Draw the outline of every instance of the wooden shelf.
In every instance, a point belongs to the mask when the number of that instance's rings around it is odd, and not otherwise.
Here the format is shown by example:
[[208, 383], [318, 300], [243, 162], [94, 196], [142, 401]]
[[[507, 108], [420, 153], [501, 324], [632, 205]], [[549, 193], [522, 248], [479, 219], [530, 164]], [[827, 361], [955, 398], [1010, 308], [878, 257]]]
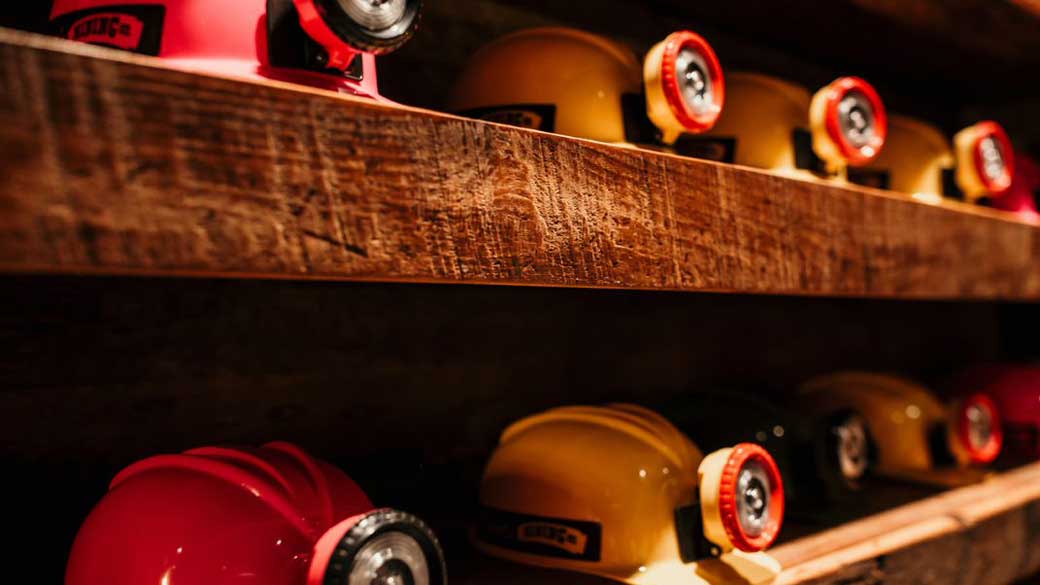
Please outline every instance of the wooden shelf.
[[1040, 244], [1037, 228], [995, 211], [951, 203], [935, 206], [880, 191], [782, 178], [754, 170], [527, 131], [403, 107], [392, 107], [276, 83], [253, 83], [171, 71], [155, 60], [6, 30], [0, 33], [0, 207], [0, 270], [8, 272], [79, 273], [342, 279], [661, 289], [908, 298], [1040, 299]]
[[[942, 584], [957, 583], [963, 585], [1011, 583], [1040, 571], [1040, 467], [1039, 463], [1003, 474], [978, 485], [951, 491], [785, 544], [770, 552], [784, 568], [772, 585], [862, 585], [884, 583]], [[491, 560], [480, 560], [455, 580], [468, 585], [491, 583], [527, 584], [531, 583], [609, 585], [613, 581], [559, 571], [540, 570]]]
[[989, 479], [978, 485], [955, 490], [778, 547], [771, 552], [785, 568], [776, 585], [798, 583], [1009, 583], [1040, 571], [1040, 462]]

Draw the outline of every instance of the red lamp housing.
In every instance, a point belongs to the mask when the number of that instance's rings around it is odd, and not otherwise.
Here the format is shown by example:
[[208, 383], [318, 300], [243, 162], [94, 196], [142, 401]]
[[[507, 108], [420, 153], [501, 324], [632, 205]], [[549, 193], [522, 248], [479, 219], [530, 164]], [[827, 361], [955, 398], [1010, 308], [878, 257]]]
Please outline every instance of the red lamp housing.
[[419, 519], [401, 511], [374, 508], [359, 486], [341, 471], [288, 443], [272, 443], [256, 449], [200, 448], [177, 455], [158, 455], [131, 465], [113, 479], [109, 491], [84, 522], [74, 542], [66, 571], [65, 585], [199, 585], [229, 585], [247, 580], [258, 585], [318, 585], [360, 582], [409, 582], [445, 585], [444, 559], [435, 536]]
[[975, 393], [964, 399], [960, 404], [960, 408], [957, 414], [956, 425], [958, 439], [969, 455], [972, 463], [981, 464], [989, 463], [995, 460], [999, 454], [1003, 443], [1003, 433], [997, 404], [984, 393]]
[[1040, 459], [1040, 366], [1032, 365], [993, 364], [974, 367], [961, 373], [954, 381], [953, 389], [964, 397], [983, 392], [988, 397], [999, 412], [1002, 420], [1003, 446], [1000, 457], [1012, 460], [1031, 460]]
[[826, 97], [824, 116], [827, 133], [845, 159], [853, 166], [863, 166], [875, 159], [883, 147], [887, 137], [887, 113], [884, 105], [876, 90], [866, 81], [857, 77], [842, 77], [829, 86], [830, 90]]
[[721, 64], [713, 49], [703, 37], [691, 31], [678, 31], [666, 37], [661, 63], [661, 78], [666, 99], [674, 116], [688, 132], [695, 133], [703, 132], [712, 128], [721, 114], [725, 99], [725, 83]]
[[723, 469], [719, 491], [720, 517], [727, 536], [737, 549], [747, 552], [757, 552], [769, 547], [780, 533], [785, 508], [783, 483], [777, 465], [769, 453], [759, 445], [751, 443], [741, 443], [734, 447]]
[[1014, 173], [1014, 149], [1008, 136], [1002, 126], [992, 121], [986, 121], [976, 124], [977, 134], [972, 149], [972, 159], [978, 176], [985, 187], [995, 198], [1005, 194], [1011, 186]]
[[65, 38], [161, 57], [187, 70], [241, 77], [275, 79], [379, 99], [374, 55], [393, 51], [409, 39], [419, 23], [422, 0], [221, 0], [54, 0], [51, 16], [52, 32]]

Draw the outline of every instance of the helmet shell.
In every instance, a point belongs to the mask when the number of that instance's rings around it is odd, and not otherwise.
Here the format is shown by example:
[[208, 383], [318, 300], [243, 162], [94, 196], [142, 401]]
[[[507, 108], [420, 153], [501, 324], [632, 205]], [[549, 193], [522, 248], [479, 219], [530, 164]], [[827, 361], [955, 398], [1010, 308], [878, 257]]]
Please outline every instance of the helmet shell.
[[108, 492], [87, 518], [75, 539], [66, 570], [66, 585], [108, 585], [202, 583], [217, 585], [241, 582], [241, 575], [253, 575], [254, 583], [276, 585], [304, 585], [314, 545], [325, 532], [343, 520], [372, 510], [372, 504], [356, 483], [339, 470], [288, 443], [272, 443], [256, 449], [202, 448], [175, 455], [159, 455], [133, 464], [114, 477]]
[[1015, 152], [1014, 165], [1015, 171], [1009, 191], [1002, 196], [990, 200], [990, 204], [995, 208], [1016, 213], [1023, 219], [1036, 223], [1040, 220], [1040, 214], [1037, 209], [1036, 197], [1040, 194], [1040, 164], [1024, 153]]
[[196, 72], [250, 78], [270, 78], [379, 99], [374, 54], [359, 52], [362, 66], [360, 80], [318, 71], [272, 67], [269, 62], [268, 45], [267, 0], [139, 0], [129, 3], [125, 0], [54, 0], [51, 16], [52, 27], [55, 33], [70, 39], [115, 47], [160, 57], [169, 61], [171, 65]]
[[522, 420], [507, 428], [486, 469], [480, 492], [480, 503], [484, 508], [543, 519], [545, 524], [571, 528], [575, 538], [570, 550], [561, 542], [560, 554], [534, 555], [498, 547], [481, 538], [478, 545], [501, 556], [548, 566], [589, 570], [589, 561], [598, 561], [598, 569], [610, 575], [635, 575], [641, 566], [680, 556], [674, 529], [676, 507], [696, 503], [697, 471], [703, 456], [697, 447], [672, 425], [651, 411], [628, 405], [602, 407], [578, 406], [557, 408]]
[[727, 74], [727, 97], [726, 106], [715, 126], [707, 135], [736, 141], [733, 162], [744, 165], [787, 172], [797, 171], [795, 148], [792, 141], [792, 133], [797, 129], [808, 128], [811, 96], [808, 90], [795, 84], [765, 75], [745, 72], [731, 72]]
[[945, 135], [937, 128], [925, 122], [900, 115], [889, 115], [888, 134], [884, 147], [877, 158], [861, 171], [849, 175], [853, 181], [880, 188], [886, 188], [912, 195], [927, 196], [931, 199], [939, 199], [944, 193], [943, 171], [954, 166], [953, 152]]
[[885, 139], [886, 114], [880, 99], [870, 85], [858, 78], [842, 77], [822, 88], [813, 96], [802, 86], [767, 75], [747, 72], [730, 72], [726, 78], [726, 106], [715, 126], [707, 134], [721, 142], [732, 141], [733, 162], [796, 176], [825, 176], [845, 180], [847, 166], [864, 164], [863, 154], [846, 142], [841, 131], [841, 97], [856, 94], [871, 105], [873, 127], [871, 152], [878, 152]]
[[[831, 412], [848, 409], [857, 411], [864, 417], [877, 447], [877, 470], [881, 473], [932, 470], [939, 464], [935, 453], [937, 448], [943, 447], [964, 464], [948, 431], [948, 416], [944, 405], [927, 389], [911, 381], [889, 375], [857, 372], [845, 372], [819, 377], [804, 384], [799, 390], [804, 407], [814, 412]], [[938, 439], [943, 445], [934, 445]]]
[[567, 135], [609, 142], [624, 142], [626, 138], [623, 98], [627, 95], [637, 98], [634, 102], [645, 112], [645, 104], [642, 97], [642, 65], [630, 48], [605, 37], [569, 28], [548, 27], [523, 30], [503, 37], [482, 48], [474, 55], [457, 81], [449, 100], [449, 108], [456, 112], [477, 115], [493, 121], [503, 121]]

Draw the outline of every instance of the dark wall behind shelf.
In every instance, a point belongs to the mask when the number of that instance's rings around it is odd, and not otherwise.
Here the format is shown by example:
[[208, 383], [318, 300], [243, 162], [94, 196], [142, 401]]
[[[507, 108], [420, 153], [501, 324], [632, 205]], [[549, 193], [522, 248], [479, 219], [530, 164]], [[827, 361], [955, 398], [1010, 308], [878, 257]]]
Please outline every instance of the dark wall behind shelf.
[[0, 491], [4, 501], [15, 503], [6, 520], [26, 546], [7, 551], [18, 558], [35, 558], [50, 582], [57, 582], [76, 528], [120, 468], [144, 456], [209, 444], [257, 444], [276, 439], [291, 440], [349, 470], [377, 502], [422, 511], [437, 526], [456, 526], [474, 501], [481, 467], [502, 428], [519, 417], [560, 404], [618, 401], [654, 402], [703, 388], [780, 392], [813, 375], [841, 369], [896, 371], [936, 382], [964, 364], [1008, 355], [1002, 325], [1005, 319], [1021, 324], [1014, 346], [1036, 345], [1014, 308], [988, 303], [903, 302], [602, 290], [262, 281], [6, 276], [0, 294], [0, 463], [10, 479]]
[[48, 18], [52, 4], [51, 0], [31, 0], [22, 2], [17, 1], [7, 2], [0, 11], [0, 26], [42, 33], [46, 31]]

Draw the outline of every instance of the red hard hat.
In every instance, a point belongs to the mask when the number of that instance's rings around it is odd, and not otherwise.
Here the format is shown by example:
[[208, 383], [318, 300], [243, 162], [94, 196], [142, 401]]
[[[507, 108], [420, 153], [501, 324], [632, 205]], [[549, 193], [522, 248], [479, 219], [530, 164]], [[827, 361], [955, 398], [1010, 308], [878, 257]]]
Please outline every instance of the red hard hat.
[[378, 98], [374, 55], [393, 51], [409, 39], [419, 22], [422, 0], [390, 0], [377, 3], [366, 0], [139, 0], [129, 4], [126, 0], [54, 0], [51, 18], [53, 34], [70, 39], [161, 57], [182, 68], [224, 75], [272, 78]]
[[228, 585], [246, 580], [257, 585], [312, 585], [386, 582], [396, 575], [404, 582], [445, 584], [444, 561], [438, 542], [425, 523], [406, 513], [388, 509], [375, 509], [357, 484], [341, 471], [288, 443], [271, 443], [257, 449], [206, 447], [175, 455], [160, 455], [135, 463], [115, 476], [109, 491], [84, 522], [74, 542], [66, 572], [66, 585]]

